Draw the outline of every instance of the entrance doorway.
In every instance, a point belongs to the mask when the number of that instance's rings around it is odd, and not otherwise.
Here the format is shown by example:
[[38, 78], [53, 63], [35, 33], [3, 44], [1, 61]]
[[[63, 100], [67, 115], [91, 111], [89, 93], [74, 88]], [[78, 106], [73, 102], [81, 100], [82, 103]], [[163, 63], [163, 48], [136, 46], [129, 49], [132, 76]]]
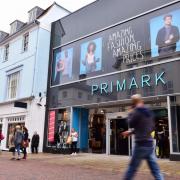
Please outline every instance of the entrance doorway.
[[129, 149], [128, 144], [129, 146], [128, 140], [129, 142], [128, 138], [125, 138], [120, 134], [124, 131], [128, 130], [128, 126], [126, 118], [121, 118], [119, 119], [111, 119], [110, 122], [111, 135], [110, 138], [110, 154], [124, 155], [128, 155], [129, 153]]
[[15, 128], [18, 124], [21, 128], [25, 126], [25, 123], [23, 122], [19, 123], [8, 123], [7, 135], [6, 144], [6, 148], [9, 148], [9, 137], [11, 130], [11, 129], [15, 129]]
[[170, 154], [170, 150], [169, 135], [168, 115], [168, 112], [166, 108], [160, 108], [158, 109], [154, 109], [153, 111], [155, 115], [155, 137], [154, 137], [156, 144], [156, 153], [157, 157], [162, 158], [169, 158]]
[[89, 126], [89, 147], [92, 153], [105, 153], [106, 151], [106, 130], [105, 119], [105, 115], [103, 114], [94, 114], [90, 117]]
[[[120, 135], [122, 131], [124, 131], [128, 129], [128, 125], [126, 119], [128, 115], [127, 112], [116, 112], [112, 113], [107, 113], [106, 116], [106, 123], [107, 133], [106, 137], [107, 141], [106, 149], [106, 153], [109, 154], [127, 155], [131, 155], [132, 153], [132, 148], [134, 145], [134, 136], [128, 138], [124, 138]], [[156, 156], [160, 158], [169, 158], [170, 154], [169, 128], [168, 117], [168, 111], [165, 102], [161, 107], [159, 106], [154, 107], [149, 103], [145, 105], [147, 106], [154, 112], [155, 118], [155, 127], [154, 138], [156, 145]]]

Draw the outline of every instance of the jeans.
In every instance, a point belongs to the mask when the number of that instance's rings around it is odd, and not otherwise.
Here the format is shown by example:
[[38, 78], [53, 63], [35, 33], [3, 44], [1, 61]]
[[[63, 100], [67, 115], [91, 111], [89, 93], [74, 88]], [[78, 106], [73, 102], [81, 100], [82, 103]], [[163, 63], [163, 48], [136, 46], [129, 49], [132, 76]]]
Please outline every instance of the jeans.
[[160, 169], [156, 161], [156, 159], [154, 151], [154, 147], [147, 147], [135, 145], [131, 161], [130, 162], [128, 169], [125, 175], [124, 180], [131, 180], [135, 174], [143, 159], [145, 159], [147, 162], [153, 176], [154, 176], [155, 180], [162, 180], [164, 179], [160, 171]]
[[77, 142], [75, 141], [76, 142], [72, 142], [71, 147], [71, 152], [73, 153], [77, 153]]
[[16, 149], [17, 151], [19, 157], [20, 155], [21, 144], [17, 144], [16, 147]]

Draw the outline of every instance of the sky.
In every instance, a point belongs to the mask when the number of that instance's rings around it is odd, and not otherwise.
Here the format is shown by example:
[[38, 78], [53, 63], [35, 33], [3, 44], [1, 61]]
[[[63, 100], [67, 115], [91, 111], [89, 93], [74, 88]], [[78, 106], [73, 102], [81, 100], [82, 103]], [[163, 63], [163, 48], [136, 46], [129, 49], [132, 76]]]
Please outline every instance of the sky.
[[28, 20], [28, 11], [33, 8], [33, 7], [38, 6], [44, 9], [45, 9], [53, 3], [54, 1], [65, 8], [72, 12], [90, 3], [96, 1], [94, 0], [51, 0], [1, 0], [0, 13], [0, 30], [4, 31], [8, 33], [9, 33], [10, 29], [10, 23], [17, 19], [23, 22], [27, 22]]

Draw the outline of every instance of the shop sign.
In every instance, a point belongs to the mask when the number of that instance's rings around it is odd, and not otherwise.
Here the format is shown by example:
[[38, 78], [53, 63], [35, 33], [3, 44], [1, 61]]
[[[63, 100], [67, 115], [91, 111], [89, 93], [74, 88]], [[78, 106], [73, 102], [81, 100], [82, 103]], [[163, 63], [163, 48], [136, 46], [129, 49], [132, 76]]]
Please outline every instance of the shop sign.
[[[142, 88], [146, 87], [157, 86], [160, 84], [166, 85], [166, 81], [164, 77], [165, 76], [165, 72], [161, 72], [159, 73], [155, 73], [151, 75], [147, 74], [142, 74], [140, 79], [138, 79], [135, 77], [133, 77], [129, 79], [125, 79], [114, 81], [108, 82], [110, 83], [104, 82], [103, 82], [99, 84], [93, 84], [91, 87], [91, 94], [94, 95], [95, 93], [106, 94], [113, 93], [114, 90], [116, 90], [116, 92], [119, 92], [134, 89]], [[116, 87], [115, 89], [113, 88]]]

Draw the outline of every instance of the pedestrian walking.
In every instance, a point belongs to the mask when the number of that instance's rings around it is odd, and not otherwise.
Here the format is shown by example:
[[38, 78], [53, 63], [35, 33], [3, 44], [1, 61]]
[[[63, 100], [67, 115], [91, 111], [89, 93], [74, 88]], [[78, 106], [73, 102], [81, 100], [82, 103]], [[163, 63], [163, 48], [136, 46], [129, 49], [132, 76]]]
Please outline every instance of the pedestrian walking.
[[131, 180], [135, 174], [143, 159], [147, 161], [148, 165], [151, 170], [151, 172], [156, 180], [163, 180], [163, 177], [160, 171], [160, 169], [156, 161], [154, 150], [153, 140], [151, 136], [151, 132], [154, 130], [155, 126], [153, 113], [147, 108], [144, 105], [144, 103], [141, 97], [141, 95], [137, 94], [131, 97], [134, 108], [131, 112], [129, 116], [128, 122], [131, 129], [122, 133], [125, 137], [127, 137], [133, 134], [135, 135], [135, 145], [130, 163], [124, 178], [126, 180]]
[[15, 129], [13, 126], [11, 129], [10, 127], [10, 132], [8, 141], [9, 151], [12, 152], [12, 156], [11, 160], [15, 160]]
[[18, 125], [16, 127], [15, 137], [14, 135], [15, 150], [17, 150], [18, 157], [17, 160], [20, 160], [21, 158], [20, 153], [20, 149], [21, 149], [24, 136], [22, 130], [21, 131], [21, 127], [22, 126]]
[[23, 159], [27, 159], [27, 148], [29, 145], [29, 137], [28, 139], [29, 135], [28, 130], [24, 125], [23, 130], [23, 136], [24, 134], [23, 139], [23, 155], [24, 153]]
[[4, 138], [3, 133], [2, 135], [2, 130], [0, 128], [0, 153], [1, 151], [1, 142]]
[[31, 152], [34, 153], [34, 151], [37, 155], [38, 153], [39, 140], [40, 138], [36, 131], [35, 131], [31, 141]]
[[78, 134], [73, 127], [71, 130], [71, 134], [70, 135], [72, 139], [71, 148], [72, 155], [76, 155], [77, 153], [77, 146], [78, 138]]

